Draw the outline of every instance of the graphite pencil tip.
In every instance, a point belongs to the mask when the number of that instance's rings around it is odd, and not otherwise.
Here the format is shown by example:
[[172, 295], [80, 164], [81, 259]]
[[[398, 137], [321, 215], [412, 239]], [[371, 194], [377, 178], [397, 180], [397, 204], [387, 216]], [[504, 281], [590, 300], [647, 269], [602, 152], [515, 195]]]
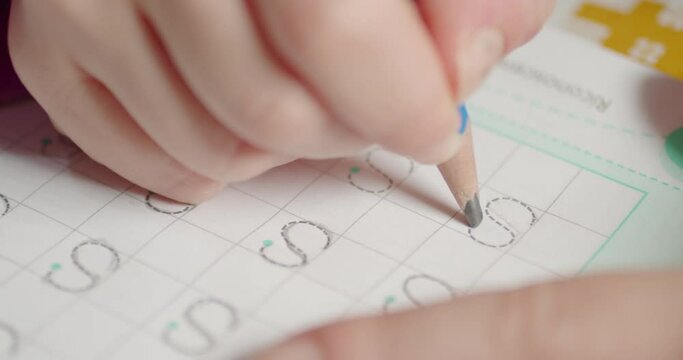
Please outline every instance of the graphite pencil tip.
[[464, 211], [464, 214], [468, 224], [471, 228], [475, 228], [479, 226], [483, 219], [483, 214], [482, 209], [480, 203], [478, 194], [476, 194], [471, 200], [467, 201]]

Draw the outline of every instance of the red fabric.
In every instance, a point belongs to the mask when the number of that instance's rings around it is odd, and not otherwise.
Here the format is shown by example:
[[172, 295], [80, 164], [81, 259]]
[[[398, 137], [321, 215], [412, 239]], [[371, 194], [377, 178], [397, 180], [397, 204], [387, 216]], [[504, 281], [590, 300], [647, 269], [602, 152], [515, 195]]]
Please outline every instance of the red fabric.
[[0, 0], [0, 103], [12, 101], [27, 96], [26, 91], [16, 75], [10, 60], [7, 43], [7, 33], [10, 4], [10, 0]]

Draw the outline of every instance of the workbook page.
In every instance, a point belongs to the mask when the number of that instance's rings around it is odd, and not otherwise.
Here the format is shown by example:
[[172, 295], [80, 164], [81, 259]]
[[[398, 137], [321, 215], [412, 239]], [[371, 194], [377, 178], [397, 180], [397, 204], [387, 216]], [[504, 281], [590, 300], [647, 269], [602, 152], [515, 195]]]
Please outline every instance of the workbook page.
[[529, 45], [511, 55], [469, 102], [484, 212], [482, 226], [469, 229], [437, 169], [375, 147], [353, 158], [325, 161], [298, 161], [275, 169], [255, 179], [227, 187], [220, 195], [198, 206], [176, 203], [129, 183], [87, 157], [67, 139], [58, 135], [35, 103], [21, 103], [0, 110], [0, 359], [192, 359], [200, 356], [234, 358], [248, 354], [301, 331], [336, 320], [413, 308], [476, 293], [507, 289], [601, 271], [683, 265], [683, 220], [683, 86], [667, 77], [564, 33], [548, 29]]

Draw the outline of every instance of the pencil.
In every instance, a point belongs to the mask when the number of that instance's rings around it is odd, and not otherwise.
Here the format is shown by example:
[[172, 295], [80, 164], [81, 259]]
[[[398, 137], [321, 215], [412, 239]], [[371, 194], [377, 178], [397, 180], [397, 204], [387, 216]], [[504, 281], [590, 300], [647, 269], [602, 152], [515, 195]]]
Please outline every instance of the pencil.
[[438, 167], [456, 201], [465, 215], [466, 220], [469, 226], [473, 228], [479, 226], [483, 219], [483, 214], [479, 199], [478, 179], [477, 174], [474, 155], [472, 137], [469, 114], [465, 105], [460, 106], [461, 125], [460, 132], [463, 136], [463, 142], [459, 151], [450, 159]]

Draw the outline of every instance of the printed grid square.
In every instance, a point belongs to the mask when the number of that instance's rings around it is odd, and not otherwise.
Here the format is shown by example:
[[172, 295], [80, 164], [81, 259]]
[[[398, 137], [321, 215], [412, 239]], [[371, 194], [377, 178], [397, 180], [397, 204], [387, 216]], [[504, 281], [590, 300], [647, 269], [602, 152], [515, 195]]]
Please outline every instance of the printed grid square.
[[263, 257], [266, 261], [286, 267], [293, 268], [308, 263], [320, 255], [336, 240], [338, 236], [319, 224], [301, 219], [283, 210], [251, 234], [240, 244]]
[[67, 170], [50, 181], [24, 201], [26, 205], [38, 210], [71, 227], [77, 227], [121, 193], [72, 170]]
[[605, 237], [575, 224], [566, 221], [550, 214], [546, 214], [540, 220], [510, 252], [513, 254], [561, 275], [570, 276], [576, 275], [581, 268], [606, 239]]
[[456, 290], [447, 282], [437, 277], [423, 273], [405, 266], [399, 266], [394, 272], [378, 285], [372, 289], [372, 291], [362, 299], [362, 303], [366, 304], [378, 312], [390, 312], [399, 311], [440, 302], [453, 298], [456, 294]]
[[0, 219], [0, 255], [1, 255], [22, 265], [27, 264], [68, 235], [71, 229], [51, 219], [44, 215], [22, 205], [20, 205], [11, 212]]
[[[114, 341], [132, 330], [130, 326], [124, 322], [103, 312], [89, 304], [81, 302], [77, 306], [73, 306], [58, 316], [58, 318], [42, 329], [36, 341], [51, 351], [68, 359], [91, 359], [100, 358], [105, 354], [103, 353]], [[78, 339], [78, 346], [74, 346], [74, 339]]]
[[11, 198], [10, 198], [5, 195], [1, 193], [0, 194], [0, 219], [8, 214], [15, 208], [19, 205], [19, 203]]
[[368, 293], [361, 299], [361, 303], [370, 307], [374, 312], [381, 313], [391, 310], [403, 310], [408, 309], [414, 306], [404, 294], [402, 290], [403, 284], [406, 279], [412, 276], [419, 275], [419, 272], [404, 266], [399, 266]]
[[[188, 355], [188, 359], [196, 357], [230, 359], [242, 358], [258, 348], [262, 348], [279, 340], [283, 339], [283, 335], [272, 328], [254, 320], [243, 313], [235, 311], [233, 305], [227, 300], [206, 295], [194, 290], [189, 290], [179, 297], [146, 325], [147, 333], [157, 338], [156, 344], [150, 344], [154, 348], [162, 347], [173, 353], [173, 358]], [[195, 325], [200, 326], [205, 333], [200, 332]]]
[[386, 198], [390, 201], [412, 210], [429, 218], [440, 224], [447, 222], [458, 210], [458, 206], [442, 176], [436, 166], [418, 165], [412, 175], [405, 180], [398, 188], [390, 193]]
[[138, 332], [127, 342], [120, 347], [113, 350], [113, 356], [109, 359], [116, 360], [149, 359], [180, 360], [192, 360], [192, 356], [186, 356], [174, 351], [168, 346], [161, 342], [159, 338], [154, 337], [142, 332]]
[[424, 273], [432, 275], [442, 279], [461, 291], [468, 289], [477, 279], [480, 275], [503, 255], [502, 251], [481, 245], [468, 237], [448, 228], [444, 227], [433, 236], [414, 254], [406, 261], [408, 265]]
[[87, 220], [78, 230], [94, 239], [104, 239], [118, 250], [127, 254], [131, 254], [135, 252], [174, 220], [173, 216], [152, 211], [142, 203], [128, 196], [119, 196], [104, 207]]
[[334, 290], [346, 295], [351, 298], [358, 298], [391, 272], [399, 264], [378, 253], [346, 239], [341, 238], [313, 262], [302, 269], [302, 273]]
[[505, 251], [515, 244], [533, 225], [538, 218], [543, 215], [543, 211], [529, 205], [524, 202], [492, 190], [486, 186], [480, 189], [480, 200], [484, 213], [483, 221], [478, 228], [470, 229], [461, 212], [447, 223], [448, 227], [461, 233], [482, 245]]
[[172, 224], [154, 239], [149, 242], [136, 256], [137, 259], [184, 283], [190, 283], [204, 270], [230, 248], [232, 244], [195, 226], [181, 221]]
[[491, 268], [487, 270], [470, 291], [474, 293], [512, 289], [543, 282], [557, 280], [561, 277], [538, 266], [531, 264], [512, 255], [505, 255], [495, 264]]
[[535, 207], [546, 210], [578, 173], [579, 169], [567, 163], [526, 147], [521, 147], [490, 180], [487, 185], [493, 189], [521, 200]]
[[30, 152], [22, 148], [12, 148], [0, 154], [0, 188], [2, 193], [18, 201], [23, 201], [30, 195], [63, 170], [65, 166]]
[[187, 289], [182, 295], [178, 296], [149, 322], [145, 326], [147, 332], [158, 338], [160, 345], [177, 355], [185, 355], [193, 358], [206, 357], [217, 350], [217, 343], [226, 338], [233, 337], [245, 323], [247, 319], [227, 300], [203, 294], [193, 289]]
[[33, 344], [20, 344], [19, 354], [13, 354], [11, 358], [13, 360], [57, 360], [62, 358], [55, 358], [55, 355], [47, 353], [46, 350], [38, 348]]
[[39, 329], [76, 299], [74, 295], [58, 290], [45, 284], [42, 279], [33, 274], [23, 270], [4, 284], [0, 289], [0, 319], [16, 329], [18, 333], [30, 334]]
[[[196, 289], [190, 288], [186, 288], [159, 312], [154, 315], [149, 321], [144, 324], [143, 329], [147, 334], [158, 335], [161, 341], [161, 334], [168, 330], [178, 330], [180, 327], [179, 321], [185, 320], [185, 311], [194, 303], [201, 299], [208, 298], [213, 298], [228, 302], [212, 295], [205, 294]], [[167, 347], [168, 343], [163, 346]]]
[[128, 261], [105, 281], [87, 294], [89, 300], [115, 313], [133, 323], [140, 324], [173, 299], [183, 288], [182, 284], [147, 267], [135, 261]]
[[297, 216], [320, 224], [336, 233], [341, 234], [380, 200], [375, 196], [357, 189], [350, 185], [328, 175], [323, 175], [299, 195], [287, 206], [286, 210]]
[[222, 299], [231, 303], [247, 312], [255, 310], [278, 285], [291, 275], [291, 270], [272, 265], [259, 255], [239, 247], [234, 247], [229, 253], [225, 255], [195, 282], [194, 286], [198, 289]]
[[88, 157], [84, 157], [71, 164], [71, 169], [78, 172], [119, 192], [124, 192], [133, 185], [127, 180], [121, 177], [103, 165]]
[[[30, 264], [30, 270], [43, 276], [45, 281], [47, 276], [52, 280], [50, 286], [55, 285], [70, 289], [86, 289], [93, 285], [99, 284], [107, 279], [116, 268], [125, 262], [126, 256], [118, 252], [116, 248], [103, 239], [91, 239], [78, 232], [73, 232]], [[83, 269], [92, 274], [97, 276], [99, 281], [95, 284], [92, 278], [85, 273]], [[77, 258], [78, 265], [73, 261]]]
[[477, 172], [480, 183], [485, 183], [502, 165], [505, 161], [515, 150], [519, 144], [483, 129], [473, 128], [474, 150], [476, 160]]
[[257, 198], [268, 202], [280, 208], [284, 207], [287, 204], [299, 193], [303, 190], [320, 175], [320, 172], [300, 163], [295, 163], [285, 166], [280, 166], [254, 179], [244, 182], [232, 185], [232, 186]]
[[178, 218], [182, 218], [187, 213], [194, 209], [194, 205], [179, 202], [165, 197], [149, 191], [138, 186], [132, 186], [125, 192], [126, 196], [136, 200], [143, 204], [148, 210]]
[[345, 236], [377, 251], [393, 259], [401, 261], [407, 257], [425, 241], [432, 234], [439, 228], [439, 224], [429, 219], [387, 201], [383, 201], [371, 210], [349, 229]]
[[277, 208], [253, 197], [231, 188], [226, 188], [222, 193], [206, 202], [199, 205], [188, 213], [184, 215], [183, 219], [197, 226], [213, 233], [232, 242], [238, 242], [256, 228], [267, 221], [278, 212]]
[[11, 262], [7, 260], [0, 257], [0, 285], [6, 281], [9, 277], [17, 273], [20, 269], [18, 266]]
[[[240, 244], [256, 253], [265, 246], [264, 243], [268, 244], [269, 247], [279, 248], [280, 247], [284, 248], [283, 251], [287, 251], [284, 245], [284, 241], [281, 237], [281, 232], [284, 226], [293, 222], [302, 221], [303, 219], [282, 210], [246, 237]], [[306, 244], [298, 244], [302, 246]]]
[[266, 349], [286, 339], [285, 335], [270, 326], [251, 318], [245, 318], [240, 324], [234, 332], [221, 339], [213, 352], [217, 356], [214, 358], [229, 359], [247, 359], [259, 350]]
[[403, 156], [395, 154], [380, 148], [375, 148], [364, 153], [354, 157], [340, 160], [333, 168], [329, 170], [328, 174], [362, 191], [383, 197], [390, 193], [407, 178], [411, 175], [416, 165], [414, 161]]
[[277, 329], [292, 333], [307, 329], [342, 316], [347, 308], [351, 305], [349, 299], [301, 276], [295, 276], [287, 282], [268, 298], [257, 313], [256, 318], [273, 325]]
[[554, 214], [584, 226], [606, 236], [610, 236], [628, 215], [643, 197], [642, 193], [631, 188], [590, 172], [583, 171], [559, 198], [549, 211]]

